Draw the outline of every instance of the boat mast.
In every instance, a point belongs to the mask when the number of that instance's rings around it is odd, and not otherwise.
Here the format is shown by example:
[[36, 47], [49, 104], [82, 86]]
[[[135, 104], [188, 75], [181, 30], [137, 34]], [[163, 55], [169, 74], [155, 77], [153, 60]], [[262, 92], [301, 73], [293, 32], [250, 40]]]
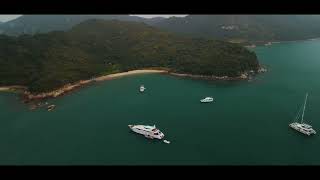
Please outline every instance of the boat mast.
[[306, 93], [306, 98], [305, 99], [304, 106], [302, 114], [301, 124], [303, 122], [304, 114], [306, 103], [308, 95], [308, 93]]

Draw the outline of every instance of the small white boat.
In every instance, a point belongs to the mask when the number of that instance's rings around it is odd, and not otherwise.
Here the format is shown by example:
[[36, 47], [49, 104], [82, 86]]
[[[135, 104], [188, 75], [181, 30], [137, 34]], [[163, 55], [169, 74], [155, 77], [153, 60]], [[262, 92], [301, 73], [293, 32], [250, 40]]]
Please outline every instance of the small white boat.
[[[316, 134], [316, 132], [312, 127], [311, 125], [304, 123], [303, 124], [304, 117], [304, 113], [307, 100], [308, 94], [307, 92], [303, 108], [302, 116], [300, 124], [299, 122], [294, 122], [290, 124], [289, 123], [289, 127], [290, 127], [296, 130], [297, 131], [309, 136], [313, 134]], [[300, 115], [299, 114], [300, 110], [297, 115], [295, 120], [298, 120]]]
[[146, 138], [155, 139], [153, 138], [159, 139], [163, 139], [164, 135], [160, 130], [155, 127], [155, 124], [154, 126], [142, 125], [128, 125], [129, 127], [132, 131], [137, 133], [140, 134], [144, 135]]
[[200, 100], [201, 103], [204, 103], [213, 102], [213, 98], [211, 97], [207, 97], [205, 98]]
[[164, 143], [169, 144], [170, 144], [170, 141], [166, 140], [163, 140]]
[[144, 85], [141, 85], [140, 88], [140, 92], [144, 92], [146, 88], [145, 89]]

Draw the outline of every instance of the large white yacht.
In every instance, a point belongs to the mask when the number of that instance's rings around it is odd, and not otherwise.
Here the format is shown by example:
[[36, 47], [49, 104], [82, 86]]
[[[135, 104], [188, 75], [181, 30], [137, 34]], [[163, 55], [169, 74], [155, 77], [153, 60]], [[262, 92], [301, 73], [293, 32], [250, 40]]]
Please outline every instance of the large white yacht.
[[131, 130], [139, 134], [141, 134], [145, 136], [147, 138], [154, 139], [154, 138], [158, 139], [162, 139], [164, 138], [164, 134], [158, 129], [157, 129], [154, 124], [154, 126], [142, 125], [128, 125]]
[[[304, 116], [305, 108], [307, 100], [308, 94], [308, 92], [306, 95], [304, 104], [302, 114], [301, 120], [300, 124], [299, 122], [294, 122], [290, 124], [289, 123], [289, 127], [290, 127], [304, 134], [310, 136], [308, 135], [316, 134], [316, 132], [312, 127], [311, 125], [304, 123], [303, 124]], [[299, 111], [297, 115], [295, 120], [297, 121], [298, 120], [300, 115]]]
[[211, 97], [207, 97], [205, 98], [200, 100], [200, 102], [205, 103], [212, 102], [213, 100], [213, 98]]

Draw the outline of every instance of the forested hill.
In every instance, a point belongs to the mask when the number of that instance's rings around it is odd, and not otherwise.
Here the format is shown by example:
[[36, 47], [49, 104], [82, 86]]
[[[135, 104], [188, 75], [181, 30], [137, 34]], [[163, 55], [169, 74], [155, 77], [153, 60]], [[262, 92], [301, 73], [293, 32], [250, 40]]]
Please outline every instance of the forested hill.
[[88, 20], [75, 26], [68, 32], [58, 31], [45, 34], [25, 35], [19, 37], [0, 35], [0, 85], [23, 85], [28, 86], [31, 92], [42, 92], [51, 90], [59, 87], [65, 84], [74, 82], [83, 79], [88, 79], [99, 75], [150, 67], [163, 67], [170, 68], [173, 72], [203, 75], [230, 76], [232, 77], [240, 75], [241, 72], [252, 70], [257, 70], [259, 66], [255, 53], [251, 52], [244, 48], [235, 44], [219, 41], [203, 39], [194, 39], [170, 33], [142, 23], [132, 22], [96, 20]]
[[250, 42], [254, 43], [258, 42], [283, 41], [299, 40], [320, 37], [320, 15], [190, 15], [185, 17], [174, 17], [162, 20], [153, 25], [157, 27], [174, 32], [183, 33], [195, 36], [196, 37], [204, 37], [225, 40], [236, 42]]
[[117, 20], [126, 21], [142, 22], [171, 32], [175, 32], [190, 35], [194, 37], [203, 37], [213, 39], [224, 40], [239, 43], [254, 43], [276, 41], [281, 41], [302, 40], [312, 38], [320, 37], [320, 15], [190, 15], [185, 17], [157, 18], [153, 18], [149, 19], [135, 16], [123, 15], [24, 15], [13, 20], [0, 24], [0, 33], [8, 35], [34, 34], [39, 33], [43, 33], [60, 30], [66, 31], [72, 28], [73, 26], [89, 19]]
[[24, 34], [28, 34], [45, 33], [53, 31], [65, 31], [71, 29], [75, 25], [87, 20], [91, 19], [114, 20], [131, 21], [140, 22], [144, 22], [149, 24], [153, 24], [158, 22], [165, 18], [158, 17], [149, 19], [136, 16], [122, 15], [24, 15], [12, 20], [7, 22], [0, 25], [0, 33], [8, 35], [13, 35], [15, 36]]

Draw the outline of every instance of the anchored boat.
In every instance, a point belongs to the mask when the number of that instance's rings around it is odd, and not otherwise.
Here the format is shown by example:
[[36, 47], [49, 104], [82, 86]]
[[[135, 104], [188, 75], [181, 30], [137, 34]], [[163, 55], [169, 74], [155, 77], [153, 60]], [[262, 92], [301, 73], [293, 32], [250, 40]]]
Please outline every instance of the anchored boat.
[[147, 138], [154, 139], [154, 138], [158, 139], [162, 139], [164, 138], [164, 134], [158, 129], [157, 129], [154, 124], [154, 126], [142, 125], [128, 125], [129, 127], [132, 131], [137, 133], [140, 134], [144, 135]]
[[140, 88], [140, 92], [144, 92], [146, 88], [145, 89], [144, 85], [141, 85]]
[[[290, 127], [296, 130], [297, 131], [309, 136], [309, 135], [316, 134], [316, 132], [312, 127], [311, 125], [304, 123], [303, 124], [304, 118], [304, 114], [307, 100], [308, 96], [308, 92], [306, 95], [304, 104], [302, 113], [301, 120], [300, 122], [292, 122], [294, 123], [289, 124], [289, 128]], [[299, 119], [300, 115], [300, 111], [299, 111], [295, 119], [295, 121], [297, 121]]]
[[201, 103], [206, 103], [214, 101], [213, 100], [213, 98], [211, 97], [207, 97], [205, 98], [200, 100]]

